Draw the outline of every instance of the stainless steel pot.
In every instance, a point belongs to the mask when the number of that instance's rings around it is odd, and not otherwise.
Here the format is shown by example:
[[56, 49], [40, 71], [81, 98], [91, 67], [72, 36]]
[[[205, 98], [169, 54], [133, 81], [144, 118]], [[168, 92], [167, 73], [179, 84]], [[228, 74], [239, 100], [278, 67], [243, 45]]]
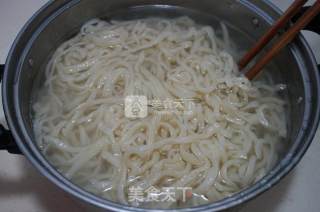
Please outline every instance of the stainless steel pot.
[[[143, 211], [145, 210], [115, 203], [95, 196], [74, 185], [60, 174], [43, 156], [35, 144], [31, 122], [31, 103], [32, 91], [41, 81], [42, 71], [52, 53], [61, 43], [75, 34], [83, 23], [92, 18], [101, 17], [107, 19], [129, 19], [153, 16], [172, 17], [184, 15], [188, 15], [200, 23], [207, 24], [217, 27], [221, 19], [230, 27], [231, 37], [242, 50], [247, 49], [258, 38], [263, 34], [273, 21], [279, 17], [280, 11], [268, 1], [258, 0], [155, 0], [61, 0], [50, 2], [43, 7], [31, 18], [18, 35], [11, 49], [7, 59], [3, 76], [3, 101], [6, 118], [10, 128], [10, 132], [0, 128], [1, 148], [5, 148], [14, 153], [21, 151], [33, 164], [40, 172], [61, 188], [85, 201], [101, 208], [118, 211]], [[274, 68], [270, 72], [275, 82], [287, 84], [287, 94], [290, 105], [288, 109], [289, 147], [275, 168], [266, 176], [256, 184], [245, 190], [221, 201], [198, 207], [184, 209], [184, 211], [217, 211], [233, 207], [253, 198], [270, 188], [288, 173], [298, 162], [302, 157], [313, 139], [319, 120], [319, 90], [320, 86], [317, 66], [313, 55], [303, 36], [299, 35], [297, 39], [278, 55], [274, 60], [273, 64]], [[309, 28], [319, 30], [319, 24]], [[13, 140], [18, 144], [19, 149], [14, 145]]]

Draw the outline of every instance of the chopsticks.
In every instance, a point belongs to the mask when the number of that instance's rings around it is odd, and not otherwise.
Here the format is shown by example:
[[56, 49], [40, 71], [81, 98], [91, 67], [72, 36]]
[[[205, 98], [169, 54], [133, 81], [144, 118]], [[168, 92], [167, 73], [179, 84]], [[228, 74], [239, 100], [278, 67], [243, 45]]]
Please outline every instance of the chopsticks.
[[308, 0], [295, 0], [295, 2], [291, 5], [280, 19], [276, 21], [276, 22], [264, 35], [251, 49], [252, 50], [248, 51], [246, 55], [239, 61], [238, 65], [240, 70], [241, 70], [258, 54], [261, 49], [265, 47], [274, 36], [280, 29], [282, 27], [295, 15]]
[[[257, 76], [265, 65], [270, 62], [275, 55], [283, 48], [292, 41], [301, 30], [320, 12], [320, 0], [317, 0], [312, 7], [306, 11], [304, 15], [286, 32], [282, 35], [279, 39], [263, 57], [258, 60], [256, 64], [245, 73], [245, 75], [250, 81]], [[275, 37], [281, 28], [285, 26], [285, 24], [289, 22], [292, 17], [299, 12], [299, 11], [308, 0], [296, 0], [288, 9], [285, 13], [268, 31], [248, 52], [239, 62], [238, 65], [240, 70], [243, 70], [246, 65], [248, 65], [253, 58]]]

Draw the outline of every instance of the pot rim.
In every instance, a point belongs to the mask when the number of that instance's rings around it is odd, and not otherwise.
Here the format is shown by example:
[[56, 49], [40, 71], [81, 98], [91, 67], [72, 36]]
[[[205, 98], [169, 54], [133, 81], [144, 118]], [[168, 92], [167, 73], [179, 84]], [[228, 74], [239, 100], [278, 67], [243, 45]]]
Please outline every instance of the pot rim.
[[[89, 203], [105, 209], [121, 211], [145, 211], [146, 209], [123, 205], [96, 196], [84, 190], [67, 179], [54, 168], [42, 155], [32, 142], [30, 135], [27, 132], [22, 121], [21, 111], [17, 103], [19, 102], [18, 95], [18, 85], [14, 83], [14, 96], [7, 95], [10, 85], [9, 72], [15, 71], [17, 73], [20, 71], [22, 62], [25, 58], [26, 54], [20, 55], [18, 64], [14, 57], [20, 41], [24, 36], [30, 26], [35, 20], [39, 18], [40, 14], [46, 13], [49, 9], [55, 7], [52, 14], [48, 15], [34, 31], [32, 37], [22, 49], [23, 53], [27, 52], [28, 46], [31, 47], [31, 39], [36, 37], [52, 18], [76, 4], [81, 0], [75, 0], [62, 3], [48, 2], [33, 15], [25, 25], [16, 38], [11, 48], [7, 58], [3, 79], [2, 89], [4, 110], [8, 125], [20, 149], [40, 172], [54, 183], [64, 190], [81, 199]], [[194, 207], [178, 209], [164, 209], [167, 211], [181, 210], [186, 211], [218, 211], [234, 207], [259, 195], [270, 188], [277, 183], [292, 170], [301, 159], [304, 154], [311, 143], [317, 129], [320, 114], [319, 99], [316, 103], [313, 109], [314, 117], [310, 117], [311, 113], [309, 107], [305, 107], [308, 118], [304, 126], [307, 128], [307, 124], [312, 126], [306, 134], [307, 129], [302, 129], [304, 133], [302, 133], [297, 143], [296, 147], [291, 149], [284, 159], [269, 173], [255, 184], [244, 190], [220, 201]], [[310, 47], [303, 36], [300, 34], [296, 42], [300, 42], [301, 45], [314, 70], [317, 70], [315, 59]], [[315, 83], [316, 89], [313, 90], [318, 98], [320, 92], [320, 83], [318, 71], [315, 71]], [[281, 11], [274, 5], [270, 1], [262, 1], [280, 15]], [[291, 49], [296, 60], [298, 60], [298, 55], [301, 51], [294, 44]], [[243, 3], [253, 5], [249, 1], [243, 0], [239, 1]], [[148, 209], [154, 211], [165, 211], [162, 209]], [[309, 87], [305, 82], [309, 79], [304, 79], [304, 86]]]

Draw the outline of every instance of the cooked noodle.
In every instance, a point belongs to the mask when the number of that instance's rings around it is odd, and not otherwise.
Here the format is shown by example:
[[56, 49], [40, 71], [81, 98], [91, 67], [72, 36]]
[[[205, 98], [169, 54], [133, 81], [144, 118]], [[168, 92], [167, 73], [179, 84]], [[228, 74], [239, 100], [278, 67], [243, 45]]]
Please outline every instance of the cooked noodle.
[[[187, 205], [197, 205], [222, 199], [258, 181], [270, 170], [277, 160], [277, 146], [286, 135], [284, 103], [277, 95], [277, 87], [262, 82], [252, 83], [238, 73], [236, 62], [226, 50], [228, 35], [224, 28], [225, 42], [217, 38], [212, 27], [198, 25], [188, 18], [183, 17], [170, 20], [154, 18], [130, 21], [112, 21], [92, 20], [83, 25], [80, 33], [60, 46], [53, 55], [46, 68], [44, 86], [40, 89], [33, 105], [34, 114], [34, 129], [38, 144], [49, 161], [66, 176], [87, 190], [112, 201], [139, 206], [158, 207], [183, 207]], [[192, 187], [192, 197], [182, 204], [182, 195], [176, 195], [178, 202], [129, 202], [129, 188], [136, 187], [146, 189], [152, 186], [158, 189], [165, 187]], [[129, 118], [125, 117], [124, 100], [127, 96], [146, 96], [149, 101], [181, 100], [183, 108], [172, 111], [164, 111], [149, 105], [147, 118]], [[188, 102], [192, 107], [186, 112]]]

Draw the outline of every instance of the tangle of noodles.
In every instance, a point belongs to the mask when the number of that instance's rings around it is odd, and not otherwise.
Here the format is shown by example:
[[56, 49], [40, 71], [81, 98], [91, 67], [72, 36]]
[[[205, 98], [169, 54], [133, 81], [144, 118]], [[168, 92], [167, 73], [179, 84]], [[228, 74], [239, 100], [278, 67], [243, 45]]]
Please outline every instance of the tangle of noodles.
[[[277, 95], [278, 87], [264, 82], [251, 82], [238, 73], [237, 66], [233, 58], [226, 50], [225, 41], [216, 37], [215, 32], [211, 27], [198, 25], [186, 17], [172, 19], [163, 19], [153, 18], [129, 21], [112, 21], [92, 20], [83, 25], [80, 33], [60, 46], [55, 52], [46, 68], [45, 81], [33, 103], [35, 135], [39, 146], [49, 161], [71, 180], [85, 189], [109, 200], [139, 206], [167, 208], [192, 206], [222, 199], [249, 186], [263, 177], [277, 161], [278, 145], [286, 137], [286, 129], [284, 103]], [[125, 96], [139, 96], [146, 96], [148, 100], [182, 100], [187, 99], [193, 103], [192, 110], [186, 113], [181, 110], [166, 113], [150, 106], [146, 118], [129, 118], [125, 117], [124, 102]], [[144, 189], [151, 187], [158, 189], [165, 187], [192, 187], [192, 194], [186, 202], [182, 202], [182, 195], [176, 195], [177, 202], [129, 202], [129, 191], [132, 187]]]

